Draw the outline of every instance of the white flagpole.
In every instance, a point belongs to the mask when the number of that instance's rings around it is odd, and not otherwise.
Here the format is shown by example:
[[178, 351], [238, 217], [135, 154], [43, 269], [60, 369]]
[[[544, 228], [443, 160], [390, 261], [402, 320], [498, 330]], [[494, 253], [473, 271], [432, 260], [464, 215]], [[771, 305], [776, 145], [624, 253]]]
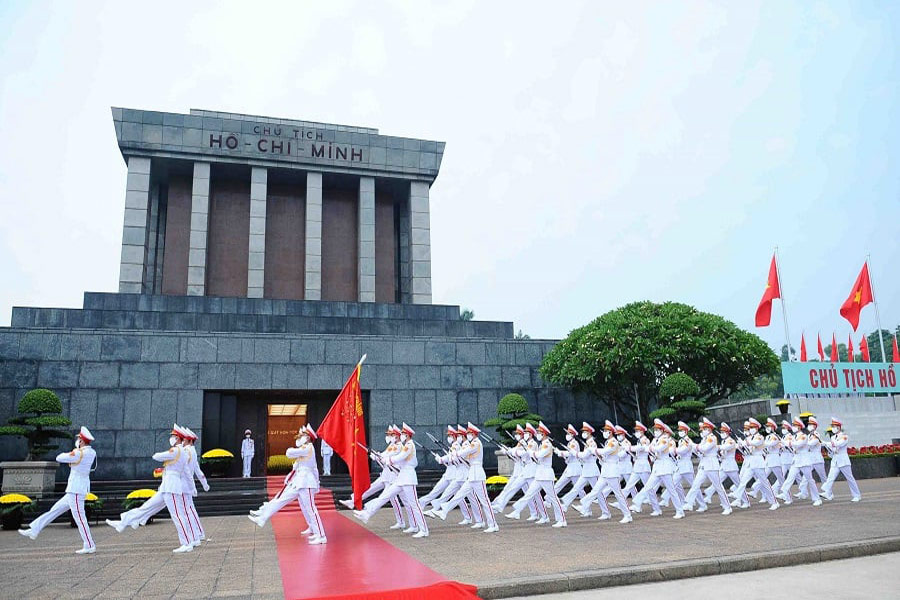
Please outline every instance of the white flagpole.
[[874, 283], [872, 277], [870, 264], [868, 264], [870, 260], [870, 255], [867, 254], [866, 261], [866, 266], [869, 273], [869, 282], [872, 293], [873, 303], [875, 307], [876, 319], [877, 328], [878, 328], [879, 339], [883, 362], [888, 362], [885, 351], [882, 328], [880, 319], [880, 315], [877, 301], [874, 290]]
[[783, 313], [783, 317], [787, 347], [788, 362], [792, 362], [791, 353], [791, 344], [787, 316], [786, 311], [785, 296], [778, 252], [778, 248], [776, 245], [775, 250], [775, 254], [776, 270], [778, 278], [779, 290]]

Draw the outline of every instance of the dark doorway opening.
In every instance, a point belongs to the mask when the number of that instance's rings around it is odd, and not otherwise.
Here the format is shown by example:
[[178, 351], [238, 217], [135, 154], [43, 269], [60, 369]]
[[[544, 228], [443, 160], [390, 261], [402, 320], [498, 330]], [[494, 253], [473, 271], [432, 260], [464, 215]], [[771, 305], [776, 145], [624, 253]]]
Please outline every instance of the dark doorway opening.
[[[239, 477], [241, 473], [240, 449], [245, 430], [250, 428], [255, 444], [255, 455], [252, 462], [251, 472], [253, 476], [265, 475], [269, 456], [283, 454], [285, 449], [294, 444], [294, 437], [300, 427], [309, 424], [314, 428], [318, 427], [339, 394], [339, 390], [217, 390], [204, 392], [202, 449], [223, 448], [233, 453], [236, 457], [227, 473], [228, 477]], [[332, 460], [332, 474], [345, 474], [349, 469], [336, 453]], [[368, 391], [362, 391], [364, 414], [368, 416]], [[321, 470], [321, 456], [317, 442], [317, 459]]]

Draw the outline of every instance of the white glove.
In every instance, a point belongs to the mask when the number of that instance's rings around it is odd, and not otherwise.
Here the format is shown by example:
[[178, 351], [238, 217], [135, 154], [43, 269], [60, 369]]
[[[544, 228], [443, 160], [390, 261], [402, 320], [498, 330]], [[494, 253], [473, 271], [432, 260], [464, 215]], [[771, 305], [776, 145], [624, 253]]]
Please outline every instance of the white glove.
[[202, 480], [202, 486], [205, 492], [208, 492], [210, 488], [208, 482], [204, 480], [203, 482]]

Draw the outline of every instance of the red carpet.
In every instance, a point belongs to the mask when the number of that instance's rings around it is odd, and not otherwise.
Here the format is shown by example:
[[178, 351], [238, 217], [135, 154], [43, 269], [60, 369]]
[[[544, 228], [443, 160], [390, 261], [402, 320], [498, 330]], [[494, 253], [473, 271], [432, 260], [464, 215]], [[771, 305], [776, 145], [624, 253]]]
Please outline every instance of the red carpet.
[[[424, 598], [431, 600], [477, 598], [475, 587], [450, 581], [342, 514], [335, 510], [330, 490], [321, 490], [315, 499], [328, 537], [328, 544], [311, 546], [300, 533], [307, 526], [296, 503], [287, 506], [274, 516], [270, 522], [274, 530], [285, 598], [291, 600], [320, 598], [374, 600], [386, 599], [401, 600]], [[269, 497], [273, 496], [282, 488], [283, 476], [267, 477]]]

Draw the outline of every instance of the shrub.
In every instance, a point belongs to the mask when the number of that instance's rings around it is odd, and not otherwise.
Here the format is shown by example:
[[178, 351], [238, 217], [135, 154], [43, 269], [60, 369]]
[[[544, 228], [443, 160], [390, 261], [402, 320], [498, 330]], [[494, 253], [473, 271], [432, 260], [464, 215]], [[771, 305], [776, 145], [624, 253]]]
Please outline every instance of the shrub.
[[62, 404], [57, 395], [51, 390], [41, 388], [28, 391], [19, 402], [17, 408], [18, 415], [9, 419], [7, 426], [0, 426], [0, 435], [22, 436], [26, 439], [28, 450], [26, 461], [41, 457], [49, 452], [58, 448], [58, 444], [51, 443], [51, 439], [72, 439], [72, 434], [59, 428], [68, 427], [72, 424], [70, 420], [62, 415]]
[[273, 455], [268, 458], [266, 471], [268, 475], [287, 474], [293, 467], [293, 460], [285, 455]]
[[499, 401], [497, 409], [498, 417], [487, 420], [484, 425], [488, 427], [494, 427], [498, 434], [498, 442], [508, 446], [515, 445], [515, 441], [506, 433], [515, 429], [517, 425], [525, 426], [528, 422], [535, 425], [542, 420], [541, 416], [530, 412], [527, 400], [521, 394], [511, 393], [505, 396]]
[[673, 398], [677, 400], [690, 396], [694, 397], [700, 394], [700, 389], [695, 380], [685, 373], [676, 372], [668, 376], [661, 382], [659, 390], [660, 398], [667, 399]]

